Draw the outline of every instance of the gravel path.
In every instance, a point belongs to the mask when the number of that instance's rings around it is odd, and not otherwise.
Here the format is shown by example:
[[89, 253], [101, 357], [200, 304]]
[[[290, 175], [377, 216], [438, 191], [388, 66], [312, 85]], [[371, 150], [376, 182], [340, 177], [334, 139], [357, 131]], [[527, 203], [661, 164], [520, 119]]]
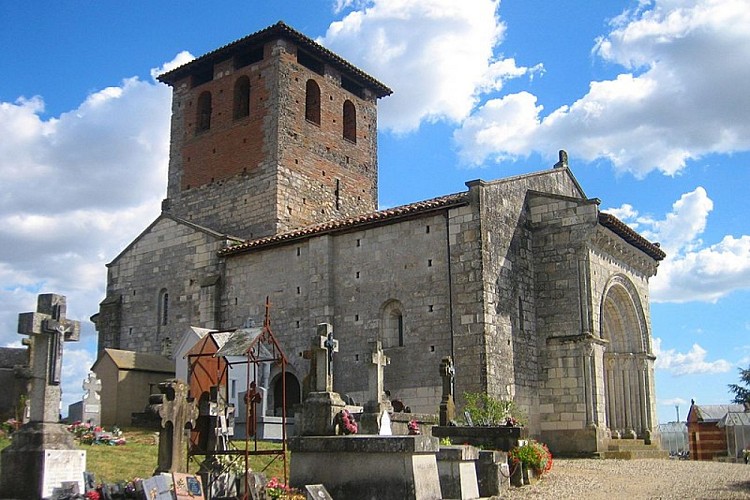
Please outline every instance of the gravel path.
[[571, 460], [559, 459], [554, 462], [553, 469], [540, 481], [534, 485], [511, 489], [503, 498], [566, 499], [605, 499], [609, 500], [630, 499], [750, 499], [750, 465], [713, 462], [645, 459], [637, 460], [603, 460], [583, 459]]

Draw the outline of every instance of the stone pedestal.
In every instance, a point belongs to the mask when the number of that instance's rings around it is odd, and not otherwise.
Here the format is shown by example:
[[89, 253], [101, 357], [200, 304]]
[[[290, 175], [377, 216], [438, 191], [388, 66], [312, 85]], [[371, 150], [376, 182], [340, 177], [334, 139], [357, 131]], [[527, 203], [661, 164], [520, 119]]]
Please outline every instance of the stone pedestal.
[[296, 433], [301, 436], [331, 436], [335, 434], [334, 421], [335, 416], [345, 408], [345, 403], [338, 393], [332, 392], [310, 392], [302, 407], [301, 418], [295, 420]]
[[389, 401], [378, 403], [371, 401], [364, 405], [362, 414], [360, 418], [360, 434], [378, 435], [380, 428], [380, 419], [384, 412], [393, 413], [393, 407]]
[[510, 489], [510, 470], [507, 461], [507, 453], [501, 451], [487, 450], [480, 450], [478, 459], [476, 463], [476, 471], [478, 482], [480, 497], [485, 497], [502, 496], [506, 490]]
[[[44, 497], [44, 483], [46, 452], [53, 450], [62, 450], [81, 453], [85, 455], [85, 451], [77, 450], [72, 433], [68, 432], [64, 425], [55, 423], [37, 422], [31, 422], [23, 426], [13, 434], [11, 444], [3, 450], [0, 458], [2, 475], [0, 486], [0, 498], [27, 499], [38, 499]], [[77, 471], [70, 470], [72, 477], [78, 477], [83, 492], [83, 470]]]
[[437, 500], [442, 498], [435, 453], [439, 450], [438, 439], [427, 436], [372, 436], [350, 435], [351, 436], [297, 437], [290, 440], [289, 447], [291, 452], [290, 483], [292, 487], [303, 488], [305, 484], [322, 483], [334, 499], [343, 500], [376, 498], [380, 500]]
[[518, 445], [518, 439], [527, 439], [528, 435], [526, 428], [520, 427], [510, 427], [500, 426], [496, 427], [466, 426], [436, 426], [432, 428], [432, 435], [439, 438], [449, 438], [453, 444], [468, 444], [485, 449], [508, 451], [512, 448]]
[[441, 490], [443, 498], [458, 499], [474, 499], [479, 498], [479, 494], [475, 463], [478, 458], [478, 449], [469, 445], [458, 445], [454, 446], [441, 446], [436, 456], [440, 481]]

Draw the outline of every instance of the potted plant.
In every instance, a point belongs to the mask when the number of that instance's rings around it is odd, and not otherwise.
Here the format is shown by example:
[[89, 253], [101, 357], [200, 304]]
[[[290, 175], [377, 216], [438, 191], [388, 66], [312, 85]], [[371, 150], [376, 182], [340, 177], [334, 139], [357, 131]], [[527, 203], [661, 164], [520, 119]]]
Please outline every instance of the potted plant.
[[534, 440], [528, 440], [519, 446], [512, 448], [509, 452], [508, 456], [511, 461], [513, 467], [521, 466], [524, 480], [524, 484], [529, 484], [533, 481], [535, 477], [540, 477], [551, 469], [553, 460], [550, 452], [546, 445]]

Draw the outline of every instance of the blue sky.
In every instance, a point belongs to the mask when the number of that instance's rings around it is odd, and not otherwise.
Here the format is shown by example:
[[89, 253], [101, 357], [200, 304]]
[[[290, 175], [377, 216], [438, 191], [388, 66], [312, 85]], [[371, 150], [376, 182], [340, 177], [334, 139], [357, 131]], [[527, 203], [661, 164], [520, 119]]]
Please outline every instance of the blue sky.
[[17, 313], [33, 310], [37, 292], [67, 294], [69, 315], [84, 322], [82, 342], [66, 346], [64, 361], [64, 404], [81, 398], [81, 382], [94, 360], [95, 332], [88, 320], [104, 296], [107, 263], [157, 215], [166, 190], [170, 101], [170, 90], [153, 78], [159, 72], [281, 20], [353, 62], [395, 91], [379, 104], [380, 206], [384, 208], [464, 190], [466, 181], [479, 178], [489, 180], [551, 167], [560, 148], [569, 151], [571, 168], [589, 197], [601, 199], [601, 209], [614, 214], [669, 252], [652, 283], [651, 315], [657, 362], [657, 406], [660, 421], [674, 420], [677, 404], [684, 419], [691, 398], [708, 405], [729, 402], [728, 384], [738, 381], [738, 368], [750, 366], [750, 291], [750, 203], [743, 192], [750, 181], [750, 96], [742, 82], [750, 81], [750, 4], [745, 0], [570, 1], [516, 0], [318, 0], [197, 2], [107, 1], [21, 2], [0, 0], [0, 283], [0, 345], [18, 345]]

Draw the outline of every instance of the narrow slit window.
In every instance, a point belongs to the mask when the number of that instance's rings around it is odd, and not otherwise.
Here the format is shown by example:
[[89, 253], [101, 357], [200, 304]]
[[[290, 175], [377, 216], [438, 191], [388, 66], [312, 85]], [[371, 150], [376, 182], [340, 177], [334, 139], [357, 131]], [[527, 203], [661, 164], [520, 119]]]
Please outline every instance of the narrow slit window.
[[242, 76], [236, 80], [234, 90], [234, 112], [233, 114], [235, 120], [249, 116], [250, 112], [250, 82], [248, 76]]
[[343, 137], [352, 142], [356, 143], [356, 131], [357, 127], [356, 120], [356, 110], [354, 105], [350, 100], [346, 100], [343, 105]]
[[210, 129], [211, 125], [212, 103], [212, 98], [211, 93], [206, 91], [200, 94], [197, 103], [196, 130], [196, 133], [204, 132]]
[[320, 88], [315, 80], [309, 79], [306, 84], [306, 92], [305, 115], [307, 121], [320, 125], [321, 121], [321, 95]]

